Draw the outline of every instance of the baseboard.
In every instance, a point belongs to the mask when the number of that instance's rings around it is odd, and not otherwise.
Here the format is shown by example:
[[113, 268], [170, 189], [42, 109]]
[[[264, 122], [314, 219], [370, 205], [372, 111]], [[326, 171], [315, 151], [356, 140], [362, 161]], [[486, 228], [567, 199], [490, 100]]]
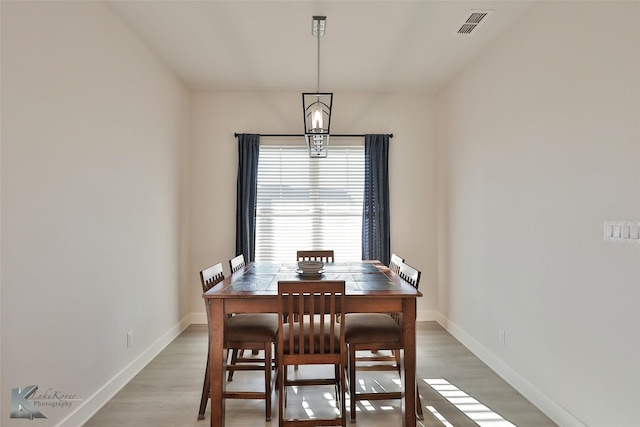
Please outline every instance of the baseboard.
[[57, 427], [75, 427], [84, 424], [93, 416], [110, 400], [134, 377], [186, 328], [191, 324], [191, 316], [187, 316], [170, 329], [137, 358], [116, 375], [96, 392], [88, 398], [84, 400], [82, 405], [75, 411], [57, 424]]
[[565, 427], [588, 427], [585, 424], [568, 411], [535, 387], [483, 346], [465, 331], [449, 319], [438, 313], [435, 320], [468, 349], [542, 412], [558, 425]]

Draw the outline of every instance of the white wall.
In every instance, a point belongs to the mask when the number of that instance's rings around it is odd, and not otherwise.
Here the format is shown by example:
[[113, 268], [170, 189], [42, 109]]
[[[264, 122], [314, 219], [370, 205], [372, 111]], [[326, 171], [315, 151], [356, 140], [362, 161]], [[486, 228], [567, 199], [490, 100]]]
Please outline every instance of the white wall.
[[[439, 179], [439, 306], [444, 322], [453, 333], [562, 426], [629, 427], [640, 425], [640, 246], [603, 242], [603, 222], [607, 220], [640, 220], [640, 17], [640, 2], [542, 2], [535, 5], [507, 34], [442, 94], [439, 136], [440, 165]], [[506, 330], [506, 345], [499, 344], [498, 329]]]
[[[401, 94], [382, 94], [334, 93], [333, 133], [394, 133], [390, 146], [391, 233], [391, 249], [405, 257], [407, 262], [422, 270], [421, 289], [425, 296], [418, 301], [419, 319], [433, 319], [436, 305], [436, 168], [434, 100], [432, 96]], [[302, 133], [301, 92], [195, 92], [191, 106], [192, 116], [191, 189], [192, 193], [190, 246], [191, 250], [190, 265], [194, 287], [199, 287], [197, 272], [217, 262], [222, 262], [228, 273], [228, 260], [235, 255], [235, 206], [237, 167], [237, 143], [233, 132], [256, 133]], [[195, 291], [192, 300], [192, 309], [204, 321], [201, 293]], [[356, 138], [353, 142], [363, 144], [363, 138]], [[274, 142], [265, 138], [263, 143]]]
[[[463, 342], [563, 426], [640, 426], [639, 247], [602, 242], [603, 220], [639, 220], [640, 96], [639, 2], [546, 2], [537, 5], [464, 75], [458, 77], [437, 102], [431, 95], [336, 93], [332, 130], [337, 133], [395, 133], [391, 143], [392, 250], [423, 271], [418, 319], [438, 319]], [[77, 425], [109, 396], [193, 318], [204, 320], [197, 271], [235, 255], [235, 191], [237, 163], [235, 132], [296, 133], [301, 129], [300, 92], [198, 92], [190, 94], [103, 4], [92, 2], [2, 2], [1, 314], [1, 425], [18, 425], [8, 418], [12, 388], [33, 384], [77, 395], [85, 401], [68, 408], [48, 409], [42, 425]], [[126, 349], [126, 333], [134, 329], [135, 346]], [[497, 342], [498, 329], [506, 329], [506, 346]]]
[[[37, 420], [40, 426], [57, 425], [71, 415], [64, 425], [77, 425], [178, 332], [188, 319], [190, 291], [179, 285], [184, 278], [180, 262], [188, 249], [184, 245], [186, 223], [181, 207], [187, 207], [181, 174], [186, 152], [182, 147], [188, 140], [188, 91], [101, 2], [2, 2], [2, 233], [1, 310], [2, 340], [1, 375], [2, 411], [0, 422], [3, 426], [24, 425], [25, 421], [9, 419], [11, 389], [36, 384], [42, 393], [49, 388], [84, 399], [68, 408], [42, 408], [48, 420]], [[134, 330], [134, 346], [126, 347], [126, 333]]]

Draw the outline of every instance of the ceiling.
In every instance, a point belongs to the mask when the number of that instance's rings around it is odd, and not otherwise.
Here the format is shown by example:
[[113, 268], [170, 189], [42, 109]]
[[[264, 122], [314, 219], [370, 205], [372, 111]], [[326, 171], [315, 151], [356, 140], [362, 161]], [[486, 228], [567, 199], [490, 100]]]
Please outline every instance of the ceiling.
[[[106, 1], [108, 5], [187, 86], [195, 90], [290, 90], [315, 92], [317, 83], [317, 40], [311, 33], [313, 15], [326, 15], [326, 34], [320, 40], [320, 91], [434, 91], [464, 69], [492, 43], [506, 32], [531, 5], [532, 1], [299, 1]], [[470, 35], [456, 34], [472, 10], [488, 10], [492, 11]]]

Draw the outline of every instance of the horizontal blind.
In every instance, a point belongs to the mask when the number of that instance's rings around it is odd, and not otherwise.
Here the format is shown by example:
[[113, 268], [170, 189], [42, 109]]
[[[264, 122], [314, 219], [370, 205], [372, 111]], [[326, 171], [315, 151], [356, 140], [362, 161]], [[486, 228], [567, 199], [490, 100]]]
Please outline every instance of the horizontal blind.
[[296, 250], [333, 249], [337, 261], [361, 260], [361, 239], [364, 174], [364, 146], [332, 146], [327, 158], [310, 158], [306, 146], [284, 146], [262, 145], [260, 149], [257, 185], [256, 236], [256, 261], [280, 261], [295, 260]]

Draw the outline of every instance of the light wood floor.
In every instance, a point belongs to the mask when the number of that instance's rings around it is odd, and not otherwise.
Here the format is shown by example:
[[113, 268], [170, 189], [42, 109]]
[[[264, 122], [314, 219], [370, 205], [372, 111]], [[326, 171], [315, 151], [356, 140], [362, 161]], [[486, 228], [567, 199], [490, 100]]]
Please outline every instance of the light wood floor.
[[[426, 427], [465, 427], [469, 426], [492, 427], [550, 427], [556, 425], [492, 371], [439, 325], [434, 322], [418, 322], [417, 327], [417, 367], [425, 419], [417, 424]], [[204, 420], [198, 422], [197, 417], [207, 352], [206, 325], [191, 325], [165, 349], [87, 423], [86, 427], [128, 426], [181, 427], [205, 427], [209, 425], [209, 407]], [[227, 427], [262, 426], [270, 427], [278, 425], [277, 394], [274, 393], [272, 422], [266, 422], [264, 418], [264, 402], [259, 400], [226, 400], [226, 423]], [[358, 403], [357, 424], [367, 427], [402, 426], [400, 402], [392, 400]], [[260, 372], [237, 372], [228, 387], [260, 389], [263, 380]], [[316, 413], [332, 409], [326, 395], [310, 392], [304, 397]], [[375, 379], [380, 387], [397, 387], [397, 377], [393, 372], [375, 373]], [[360, 374], [367, 388], [374, 383], [373, 373]], [[297, 396], [290, 397], [288, 408], [295, 410]]]

